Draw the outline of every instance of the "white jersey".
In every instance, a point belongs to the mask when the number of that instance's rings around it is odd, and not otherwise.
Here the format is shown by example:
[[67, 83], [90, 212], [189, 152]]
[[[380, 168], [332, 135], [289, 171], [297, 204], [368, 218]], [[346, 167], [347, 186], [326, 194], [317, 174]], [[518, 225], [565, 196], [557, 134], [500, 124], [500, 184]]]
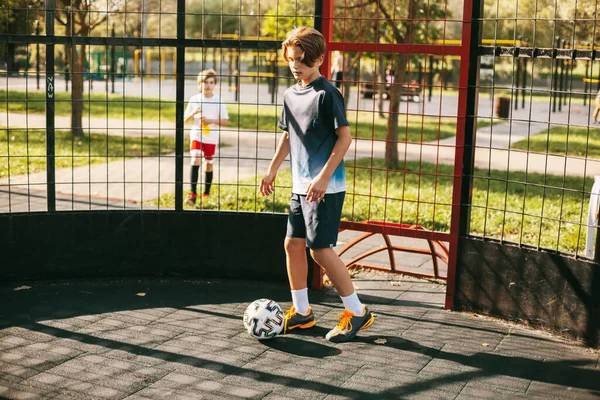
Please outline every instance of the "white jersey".
[[228, 120], [228, 114], [225, 105], [221, 103], [219, 95], [214, 94], [209, 98], [204, 97], [202, 92], [191, 97], [188, 103], [185, 113], [190, 113], [198, 109], [202, 109], [202, 114], [198, 114], [194, 116], [194, 122], [190, 134], [190, 139], [209, 144], [219, 144], [219, 139], [220, 125], [216, 124], [211, 124], [201, 127], [200, 124], [200, 117], [203, 116], [210, 120]]

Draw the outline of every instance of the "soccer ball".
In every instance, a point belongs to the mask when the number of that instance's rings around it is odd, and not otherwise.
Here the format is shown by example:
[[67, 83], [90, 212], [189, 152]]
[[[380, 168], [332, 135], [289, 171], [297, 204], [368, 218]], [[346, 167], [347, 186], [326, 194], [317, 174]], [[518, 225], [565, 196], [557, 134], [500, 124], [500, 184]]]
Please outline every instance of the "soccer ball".
[[268, 339], [272, 338], [278, 334], [283, 330], [284, 322], [284, 317], [283, 312], [280, 307], [275, 301], [268, 299], [258, 299], [251, 303], [247, 308], [244, 314], [243, 320], [244, 326], [248, 333], [253, 337], [259, 339]]

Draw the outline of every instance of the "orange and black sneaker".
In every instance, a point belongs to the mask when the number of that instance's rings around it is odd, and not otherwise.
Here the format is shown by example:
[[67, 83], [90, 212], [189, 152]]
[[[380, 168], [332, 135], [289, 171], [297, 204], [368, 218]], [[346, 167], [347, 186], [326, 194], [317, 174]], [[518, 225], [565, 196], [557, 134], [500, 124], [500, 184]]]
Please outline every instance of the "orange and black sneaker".
[[196, 205], [196, 201], [197, 195], [194, 193], [188, 193], [187, 198], [185, 201], [185, 205], [191, 206], [192, 207]]
[[326, 339], [332, 342], [339, 343], [350, 341], [356, 336], [359, 330], [367, 329], [374, 321], [374, 315], [368, 310], [366, 306], [363, 306], [363, 315], [356, 315], [346, 309], [342, 314], [338, 314], [337, 317], [340, 321], [337, 326], [326, 334]]
[[291, 330], [298, 328], [305, 329], [313, 327], [316, 323], [314, 315], [310, 306], [306, 314], [297, 313], [293, 305], [291, 308], [284, 313], [284, 327], [283, 332], [284, 334]]

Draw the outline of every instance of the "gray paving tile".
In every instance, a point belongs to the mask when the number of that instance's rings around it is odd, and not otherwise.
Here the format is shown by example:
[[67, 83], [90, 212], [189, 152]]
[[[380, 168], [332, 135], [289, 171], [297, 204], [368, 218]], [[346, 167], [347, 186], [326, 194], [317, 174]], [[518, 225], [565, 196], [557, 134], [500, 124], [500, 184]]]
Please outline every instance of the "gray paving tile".
[[[257, 341], [243, 331], [241, 317], [246, 305], [266, 289], [233, 282], [220, 282], [217, 290], [247, 293], [247, 301], [229, 301], [223, 296], [215, 308], [215, 286], [202, 282], [159, 281], [142, 283], [152, 293], [131, 307], [131, 298], [140, 287], [140, 282], [118, 281], [69, 284], [39, 283], [29, 294], [0, 287], [0, 294], [9, 299], [16, 295], [23, 302], [31, 295], [31, 308], [24, 304], [3, 315], [0, 336], [0, 397], [13, 398], [102, 399], [107, 398], [152, 399], [237, 399], [241, 398], [292, 399], [400, 398], [431, 399], [504, 398], [507, 393], [516, 398], [546, 398], [552, 396], [568, 398], [592, 398], [598, 395], [600, 376], [598, 365], [600, 353], [525, 327], [469, 314], [443, 311], [439, 285], [409, 278], [369, 272], [361, 282], [362, 272], [356, 276], [357, 286], [366, 288], [377, 301], [370, 305], [377, 315], [375, 323], [350, 343], [334, 344], [324, 340], [325, 333], [337, 323], [336, 316], [342, 308], [339, 296], [332, 290], [310, 293], [318, 323], [315, 328], [265, 341]], [[69, 296], [81, 296], [83, 291], [101, 299], [108, 291], [115, 300], [110, 303], [91, 302], [80, 309], [64, 305]], [[268, 289], [281, 295], [280, 305], [289, 308], [289, 289], [275, 285]], [[169, 304], [169, 296], [180, 299], [190, 293], [190, 301]], [[162, 302], [156, 307], [147, 302], [159, 292]], [[39, 294], [46, 295], [49, 303], [41, 306], [36, 300]], [[388, 295], [376, 297], [378, 292], [394, 292], [393, 302], [388, 302]]]
[[527, 391], [527, 395], [532, 395], [544, 398], [571, 399], [596, 399], [600, 398], [600, 390], [586, 390], [575, 387], [542, 382], [532, 382]]

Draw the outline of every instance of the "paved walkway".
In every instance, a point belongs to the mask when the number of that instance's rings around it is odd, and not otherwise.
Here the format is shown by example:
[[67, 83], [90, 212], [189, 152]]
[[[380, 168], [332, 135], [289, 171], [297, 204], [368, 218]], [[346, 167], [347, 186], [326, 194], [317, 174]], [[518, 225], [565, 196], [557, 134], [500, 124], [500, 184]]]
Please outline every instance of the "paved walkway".
[[445, 287], [434, 283], [379, 273], [360, 272], [354, 279], [362, 300], [377, 314], [376, 322], [368, 330], [362, 331], [354, 342], [336, 345], [324, 340], [324, 334], [334, 325], [341, 301], [333, 291], [310, 292], [310, 297], [318, 323], [315, 328], [265, 341], [254, 340], [243, 331], [242, 316], [245, 307], [255, 298], [272, 298], [285, 308], [291, 306], [287, 285], [263, 283], [222, 281], [134, 280], [18, 283], [0, 286], [0, 296], [8, 306], [0, 309], [0, 397], [10, 399], [310, 399], [600, 399], [600, 353], [521, 326], [465, 313], [447, 312], [442, 309]]
[[[528, 108], [512, 111], [512, 121], [489, 126], [478, 131], [475, 164], [477, 168], [517, 171], [525, 171], [532, 173], [574, 176], [589, 176], [600, 175], [600, 160], [530, 153], [507, 149], [511, 144], [546, 130], [550, 125], [570, 123], [579, 126], [588, 126], [588, 106], [572, 105], [569, 112], [551, 113], [547, 102], [534, 103], [535, 113], [531, 113]], [[70, 195], [74, 198], [91, 198], [112, 200], [133, 204], [153, 200], [166, 193], [175, 193], [175, 158], [171, 155], [138, 159], [125, 159], [113, 162], [56, 170], [56, 192]], [[276, 148], [278, 133], [235, 130], [229, 129], [222, 133], [221, 140], [224, 145], [219, 148], [215, 165], [215, 182], [236, 184], [242, 180], [263, 175]], [[84, 118], [84, 130], [89, 128], [116, 134], [153, 136], [174, 134], [175, 126], [172, 121], [167, 122], [92, 118]], [[455, 156], [455, 136], [440, 141], [418, 144], [398, 143], [399, 158], [403, 160], [447, 164], [453, 164]], [[46, 172], [0, 178], [0, 191], [26, 190], [45, 191]], [[381, 158], [385, 156], [385, 141], [354, 140], [346, 159], [369, 157]], [[26, 126], [30, 128], [45, 128], [45, 116], [32, 114], [0, 113], [0, 126]], [[70, 127], [70, 117], [59, 116], [55, 118], [57, 129]], [[189, 157], [186, 153], [184, 160], [184, 180], [188, 179]]]

